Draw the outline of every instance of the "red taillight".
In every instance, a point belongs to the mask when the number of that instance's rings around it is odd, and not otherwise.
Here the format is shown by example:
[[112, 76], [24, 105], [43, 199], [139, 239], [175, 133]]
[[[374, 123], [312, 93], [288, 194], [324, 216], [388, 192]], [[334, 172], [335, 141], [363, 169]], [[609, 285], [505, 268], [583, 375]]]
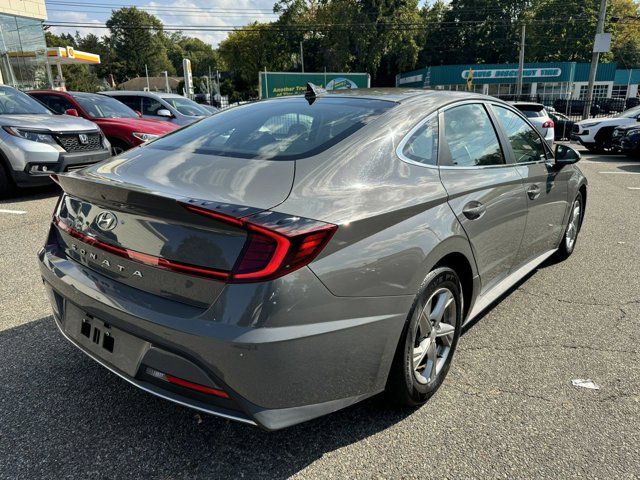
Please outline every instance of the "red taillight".
[[223, 398], [229, 398], [229, 395], [224, 391], [219, 389], [206, 386], [189, 381], [154, 369], [147, 366], [146, 371], [147, 374], [155, 378], [178, 386], [205, 394], [217, 396]]
[[549, 120], [545, 122], [544, 122], [542, 126], [544, 128], [554, 128], [554, 124], [553, 120]]
[[194, 205], [182, 204], [185, 208], [194, 213], [206, 216], [231, 225], [237, 226], [247, 231], [247, 237], [244, 248], [231, 272], [227, 281], [231, 283], [239, 283], [254, 282], [277, 278], [300, 268], [308, 264], [322, 251], [337, 229], [336, 225], [302, 219], [297, 219], [293, 222], [270, 222], [267, 226], [258, 224], [258, 219], [254, 218], [240, 219], [199, 207]]

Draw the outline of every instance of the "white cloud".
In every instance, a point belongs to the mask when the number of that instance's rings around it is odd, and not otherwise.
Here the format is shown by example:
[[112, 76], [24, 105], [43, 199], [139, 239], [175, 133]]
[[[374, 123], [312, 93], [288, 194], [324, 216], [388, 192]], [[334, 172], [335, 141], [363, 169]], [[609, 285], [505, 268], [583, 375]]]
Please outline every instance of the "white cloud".
[[[56, 12], [56, 15], [50, 15], [49, 18], [51, 21], [66, 22], [72, 22], [76, 24], [87, 24], [94, 23], [100, 26], [103, 22], [95, 18], [90, 18], [87, 13], [70, 11], [65, 13]], [[63, 33], [71, 33], [73, 36], [77, 30], [82, 36], [92, 33], [100, 37], [101, 36], [107, 33], [104, 29], [93, 28], [89, 27], [78, 27], [76, 28], [63, 26], [65, 27], [51, 27], [52, 33], [59, 35]]]
[[[149, 7], [166, 7], [165, 3], [152, 1], [144, 5], [149, 11], [161, 19], [165, 25], [180, 26], [225, 27], [244, 25], [257, 21], [265, 22], [274, 20], [278, 17], [268, 13], [273, 9], [273, 0], [219, 0], [214, 5], [210, 2], [204, 1], [182, 0], [175, 0], [171, 6], [177, 10], [173, 13], [166, 10], [153, 10]], [[229, 32], [199, 31], [184, 31], [187, 36], [199, 38], [215, 47], [227, 36]], [[217, 13], [210, 10], [232, 10], [232, 13]], [[238, 10], [249, 10], [253, 11], [238, 14]], [[201, 7], [206, 10], [193, 11]], [[258, 9], [262, 12], [254, 12]]]

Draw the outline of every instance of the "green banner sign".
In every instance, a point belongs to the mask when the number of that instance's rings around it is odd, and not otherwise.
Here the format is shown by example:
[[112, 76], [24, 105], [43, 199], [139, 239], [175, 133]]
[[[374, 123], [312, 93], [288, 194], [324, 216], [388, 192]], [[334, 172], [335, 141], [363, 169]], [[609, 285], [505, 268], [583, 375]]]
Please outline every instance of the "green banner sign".
[[305, 93], [307, 83], [310, 82], [329, 90], [336, 90], [362, 88], [370, 88], [370, 76], [366, 73], [300, 73], [278, 72], [260, 72], [259, 79], [259, 90], [261, 98], [268, 98], [292, 95], [300, 95]]

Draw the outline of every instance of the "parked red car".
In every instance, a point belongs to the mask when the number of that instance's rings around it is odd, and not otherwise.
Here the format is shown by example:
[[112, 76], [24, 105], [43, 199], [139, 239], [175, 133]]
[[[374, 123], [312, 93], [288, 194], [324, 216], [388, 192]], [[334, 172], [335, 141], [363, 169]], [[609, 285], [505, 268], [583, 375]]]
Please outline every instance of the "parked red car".
[[149, 119], [142, 119], [138, 113], [117, 100], [103, 95], [79, 92], [61, 92], [52, 90], [26, 91], [31, 96], [44, 104], [55, 113], [79, 116], [92, 121], [99, 126], [111, 144], [112, 154], [116, 155], [124, 151], [175, 130], [180, 127], [172, 123]]

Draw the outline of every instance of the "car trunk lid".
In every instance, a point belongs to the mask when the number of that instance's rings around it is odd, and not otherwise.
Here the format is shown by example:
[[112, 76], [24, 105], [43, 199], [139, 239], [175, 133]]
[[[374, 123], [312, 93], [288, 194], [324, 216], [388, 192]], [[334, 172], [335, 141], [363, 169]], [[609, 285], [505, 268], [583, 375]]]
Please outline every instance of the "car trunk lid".
[[[84, 170], [56, 178], [65, 192], [54, 217], [56, 240], [65, 255], [110, 278], [140, 289], [166, 297], [203, 307], [213, 302], [242, 252], [247, 238], [247, 231], [223, 218], [239, 219], [260, 213], [280, 203], [288, 195], [293, 177], [293, 162], [275, 162], [220, 158], [196, 159], [196, 166], [180, 165], [180, 159], [156, 158], [156, 169], [152, 168], [147, 148], [142, 155], [127, 155]], [[189, 204], [218, 213], [223, 220], [197, 214], [188, 209]], [[260, 199], [260, 179], [272, 186]]]

